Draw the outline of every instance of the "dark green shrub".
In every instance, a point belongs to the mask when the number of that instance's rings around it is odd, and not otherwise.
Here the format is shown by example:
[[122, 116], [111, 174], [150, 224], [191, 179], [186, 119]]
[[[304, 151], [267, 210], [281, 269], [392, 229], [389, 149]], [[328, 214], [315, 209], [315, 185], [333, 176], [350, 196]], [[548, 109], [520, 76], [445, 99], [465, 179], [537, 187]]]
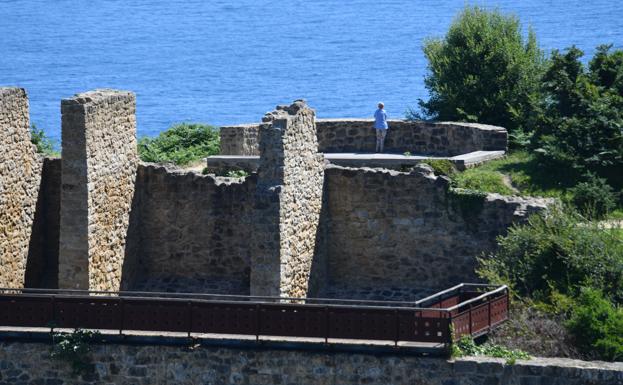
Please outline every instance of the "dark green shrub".
[[509, 284], [517, 294], [545, 302], [549, 302], [553, 293], [558, 293], [572, 297], [576, 296], [581, 286], [597, 288], [608, 294], [616, 301], [623, 301], [623, 241], [613, 232], [605, 231], [596, 224], [585, 222], [575, 214], [566, 213], [554, 208], [546, 215], [534, 215], [528, 219], [528, 223], [510, 228], [507, 235], [499, 237], [497, 250], [488, 256], [479, 259], [478, 274], [492, 282]]
[[52, 358], [68, 362], [71, 366], [74, 375], [82, 374], [88, 370], [91, 363], [89, 355], [91, 351], [91, 342], [100, 337], [100, 333], [96, 331], [91, 331], [79, 329], [75, 329], [72, 333], [53, 333], [53, 346], [51, 354]]
[[575, 338], [577, 346], [587, 352], [591, 351], [599, 354], [601, 359], [615, 361], [623, 361], [623, 309], [612, 304], [608, 299], [604, 298], [603, 293], [596, 289], [583, 289], [571, 311], [571, 315], [566, 325]]
[[530, 30], [526, 39], [522, 33], [519, 21], [516, 17], [505, 15], [497, 11], [489, 11], [476, 7], [468, 7], [454, 20], [444, 39], [430, 39], [425, 42], [424, 53], [428, 61], [428, 74], [425, 79], [425, 85], [430, 94], [430, 99], [426, 101], [420, 100], [421, 113], [409, 112], [408, 118], [426, 118], [459, 121], [476, 121], [506, 127], [511, 133], [531, 131], [539, 100], [540, 78], [544, 70], [544, 61], [542, 52], [538, 47], [534, 33]]
[[570, 190], [571, 196], [571, 201], [576, 208], [586, 217], [590, 219], [600, 219], [604, 217], [616, 207], [617, 202], [617, 198], [614, 193], [612, 187], [607, 184], [605, 179], [591, 176], [588, 181], [579, 183]]
[[455, 212], [459, 213], [466, 222], [472, 223], [476, 223], [478, 217], [482, 211], [487, 194], [481, 191], [459, 188], [450, 188], [447, 193], [447, 196], [450, 208]]
[[173, 126], [167, 130], [161, 133], [156, 138], [141, 138], [138, 145], [139, 155], [142, 160], [147, 162], [164, 163], [174, 163], [178, 165], [185, 165], [211, 155], [215, 155], [219, 153], [220, 147], [220, 135], [217, 128], [203, 124], [180, 123]]
[[429, 165], [433, 170], [436, 175], [452, 176], [458, 171], [452, 162], [446, 159], [429, 159], [424, 162]]
[[31, 138], [31, 142], [37, 147], [37, 152], [47, 156], [58, 156], [60, 152], [56, 151], [56, 147], [55, 143], [52, 139], [48, 137], [43, 129], [38, 129], [35, 124], [32, 124], [30, 130]]
[[533, 139], [540, 162], [560, 169], [573, 168], [582, 173], [591, 172], [607, 179], [609, 184], [617, 188], [623, 185], [623, 50], [610, 51], [610, 46], [600, 46], [586, 70], [580, 59], [583, 55], [582, 51], [574, 47], [569, 48], [564, 54], [556, 51], [552, 54], [551, 63], [543, 79], [544, 96], [542, 109], [544, 113], [539, 115], [536, 134]]
[[464, 336], [458, 341], [452, 344], [452, 357], [475, 356], [487, 356], [499, 358], [505, 358], [509, 364], [513, 364], [518, 359], [528, 360], [531, 358], [529, 354], [521, 350], [507, 348], [503, 346], [494, 344], [486, 343], [482, 345], [476, 344], [474, 340], [468, 336]]

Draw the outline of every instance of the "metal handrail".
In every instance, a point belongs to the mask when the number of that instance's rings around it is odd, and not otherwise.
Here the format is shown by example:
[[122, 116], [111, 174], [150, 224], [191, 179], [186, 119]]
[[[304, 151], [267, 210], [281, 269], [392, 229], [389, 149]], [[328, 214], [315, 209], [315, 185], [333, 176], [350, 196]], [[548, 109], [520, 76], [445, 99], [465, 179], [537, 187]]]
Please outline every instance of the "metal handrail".
[[[201, 299], [201, 297], [222, 298], [225, 300], [238, 300], [251, 303], [265, 303], [289, 301], [304, 301], [307, 305], [311, 302], [358, 304], [368, 304], [385, 305], [388, 307], [419, 309], [418, 304], [456, 289], [456, 288], [469, 286], [480, 287], [498, 287], [494, 285], [482, 284], [467, 284], [463, 283], [456, 286], [418, 301], [392, 301], [370, 300], [347, 299], [325, 298], [281, 297], [269, 296], [254, 296], [204, 293], [178, 293], [158, 292], [136, 291], [112, 291], [68, 289], [14, 288], [0, 288], [0, 292], [7, 291], [19, 292], [31, 294], [46, 294], [63, 295], [64, 293], [86, 295], [96, 294], [97, 295], [108, 295], [112, 297], [122, 296], [126, 296], [134, 298], [182, 298], [186, 299], [190, 298]], [[434, 309], [439, 311], [439, 307]]]
[[466, 301], [460, 303], [451, 307], [445, 309], [445, 310], [450, 311], [456, 310], [463, 306], [468, 305], [472, 303], [477, 302], [483, 299], [484, 298], [491, 296], [498, 293], [502, 291], [507, 291], [508, 289], [507, 285], [503, 285], [492, 291], [488, 292], [487, 292], [479, 296]]

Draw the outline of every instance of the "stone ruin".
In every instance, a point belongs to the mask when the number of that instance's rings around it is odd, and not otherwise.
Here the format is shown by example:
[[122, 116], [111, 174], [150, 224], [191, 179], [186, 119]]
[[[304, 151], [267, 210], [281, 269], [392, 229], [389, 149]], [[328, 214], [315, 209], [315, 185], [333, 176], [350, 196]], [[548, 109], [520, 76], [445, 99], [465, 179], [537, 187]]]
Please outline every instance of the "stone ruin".
[[[475, 279], [476, 257], [495, 248], [495, 238], [512, 225], [547, 207], [550, 200], [488, 194], [476, 207], [466, 211], [451, 190], [447, 178], [435, 175], [430, 167], [418, 164], [405, 172], [384, 168], [350, 167], [327, 161], [321, 152], [367, 151], [372, 135], [366, 121], [316, 121], [315, 112], [300, 100], [267, 114], [260, 124], [222, 128], [223, 154], [256, 157], [257, 171], [245, 178], [226, 178], [189, 172], [162, 165], [142, 163], [138, 159], [136, 141], [135, 96], [127, 91], [95, 90], [62, 101], [62, 158], [41, 158], [30, 141], [28, 103], [24, 89], [0, 87], [0, 287], [73, 288], [96, 290], [149, 290], [254, 295], [412, 300], [415, 295]], [[387, 149], [452, 157], [473, 151], [505, 151], [507, 134], [501, 127], [453, 123], [420, 123], [392, 121]]]

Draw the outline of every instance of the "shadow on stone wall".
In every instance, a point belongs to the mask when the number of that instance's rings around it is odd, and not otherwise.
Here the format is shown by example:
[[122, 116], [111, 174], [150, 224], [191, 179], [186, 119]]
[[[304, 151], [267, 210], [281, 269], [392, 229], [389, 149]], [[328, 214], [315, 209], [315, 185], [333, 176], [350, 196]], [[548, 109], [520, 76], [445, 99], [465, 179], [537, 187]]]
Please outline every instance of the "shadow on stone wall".
[[136, 283], [139, 265], [140, 239], [140, 210], [144, 184], [139, 182], [138, 174], [135, 182], [128, 227], [125, 245], [124, 256], [122, 267], [120, 286], [120, 291], [126, 291], [131, 290]]
[[323, 290], [328, 283], [327, 276], [327, 244], [329, 224], [328, 204], [327, 185], [326, 177], [323, 181], [323, 195], [318, 227], [317, 226], [314, 254], [311, 267], [307, 297], [314, 298], [318, 298], [324, 295]]
[[58, 288], [58, 281], [59, 232], [60, 210], [61, 168], [61, 160], [57, 158], [45, 158], [43, 162], [42, 174], [29, 246], [25, 276], [25, 287], [32, 288]]

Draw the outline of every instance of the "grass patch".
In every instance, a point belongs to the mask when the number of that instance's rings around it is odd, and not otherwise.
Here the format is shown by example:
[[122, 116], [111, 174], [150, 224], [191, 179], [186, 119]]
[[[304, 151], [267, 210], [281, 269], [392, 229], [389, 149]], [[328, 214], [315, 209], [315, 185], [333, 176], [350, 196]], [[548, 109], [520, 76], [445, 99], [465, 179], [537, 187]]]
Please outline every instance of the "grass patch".
[[486, 192], [489, 193], [497, 193], [505, 195], [511, 195], [515, 192], [511, 188], [504, 183], [504, 176], [501, 172], [497, 171], [486, 170], [478, 168], [473, 168], [457, 174], [453, 177], [456, 187], [461, 188]]
[[165, 163], [172, 163], [183, 166], [211, 155], [217, 155], [220, 151], [220, 134], [217, 128], [205, 124], [187, 123], [182, 123], [174, 125], [154, 138], [145, 137], [140, 139], [138, 145], [139, 156], [144, 162]]
[[581, 177], [576, 171], [570, 168], [555, 170], [549, 169], [539, 164], [535, 156], [525, 151], [519, 151], [508, 154], [505, 158], [490, 161], [475, 168], [467, 170], [457, 176], [472, 181], [480, 177], [487, 178], [487, 182], [480, 182], [484, 192], [500, 192], [491, 190], [508, 188], [500, 179], [502, 174], [507, 175], [510, 179], [512, 186], [518, 190], [521, 195], [533, 196], [552, 197], [564, 199], [569, 197], [568, 189], [576, 185]]

